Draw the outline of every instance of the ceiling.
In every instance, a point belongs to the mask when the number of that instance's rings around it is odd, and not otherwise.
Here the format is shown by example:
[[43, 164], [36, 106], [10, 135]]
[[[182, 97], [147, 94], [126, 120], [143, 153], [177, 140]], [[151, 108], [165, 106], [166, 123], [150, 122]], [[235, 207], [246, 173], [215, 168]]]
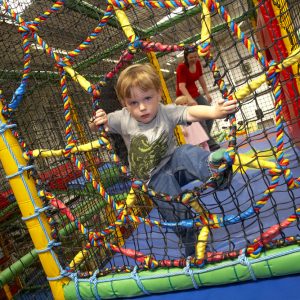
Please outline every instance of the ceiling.
[[[66, 55], [68, 51], [72, 51], [88, 38], [98, 25], [108, 5], [106, 1], [92, 0], [85, 1], [75, 0], [66, 0], [64, 6], [41, 23], [37, 33], [44, 43], [53, 49], [54, 53], [58, 54], [62, 57]], [[173, 8], [174, 9], [162, 8], [139, 7], [131, 5], [126, 8], [125, 12], [137, 37], [143, 40], [150, 40], [168, 45], [175, 45], [181, 43], [190, 43], [198, 40], [202, 25], [201, 18], [201, 7], [197, 5], [189, 9]], [[81, 74], [98, 77], [105, 74], [112, 69], [122, 53], [128, 46], [128, 41], [117, 18], [113, 16], [106, 26], [100, 27], [101, 31], [89, 46], [75, 58], [74, 67]], [[1, 12], [0, 23], [2, 35], [0, 42], [0, 53], [1, 69], [21, 71], [23, 67], [22, 37], [18, 30], [18, 24], [14, 21], [9, 21], [10, 16]], [[45, 12], [53, 5], [55, 1], [45, 0], [19, 0], [9, 2], [25, 21], [31, 21]], [[32, 60], [31, 67], [34, 72], [56, 72], [54, 65], [54, 59], [44, 54], [42, 48], [34, 39], [30, 39]], [[243, 23], [248, 22], [246, 16], [249, 8], [246, 0], [220, 1], [230, 14], [231, 18], [236, 18], [239, 23], [244, 19]], [[212, 15], [212, 23], [214, 42], [222, 39], [228, 35], [228, 29], [224, 21], [215, 11]], [[162, 69], [167, 71], [170, 64], [176, 64], [182, 53], [158, 54]], [[133, 60], [138, 61], [146, 59], [145, 53], [138, 50]]]

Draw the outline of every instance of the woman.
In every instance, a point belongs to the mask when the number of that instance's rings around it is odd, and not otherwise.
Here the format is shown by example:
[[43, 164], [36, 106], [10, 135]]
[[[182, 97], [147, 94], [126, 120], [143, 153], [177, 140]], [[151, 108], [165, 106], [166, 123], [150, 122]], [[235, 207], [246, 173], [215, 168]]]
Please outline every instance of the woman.
[[[196, 48], [189, 47], [184, 50], [184, 62], [177, 65], [176, 92], [177, 97], [184, 95], [188, 97], [191, 101], [194, 100], [200, 105], [210, 105], [212, 99], [209, 93], [203, 74], [202, 69], [199, 58]], [[208, 146], [209, 144], [210, 151], [214, 151], [220, 148], [220, 147], [211, 136], [210, 134], [213, 124], [213, 120], [208, 120], [200, 122], [209, 137]], [[198, 88], [196, 84], [197, 80], [199, 82], [205, 94], [206, 98], [200, 94]]]

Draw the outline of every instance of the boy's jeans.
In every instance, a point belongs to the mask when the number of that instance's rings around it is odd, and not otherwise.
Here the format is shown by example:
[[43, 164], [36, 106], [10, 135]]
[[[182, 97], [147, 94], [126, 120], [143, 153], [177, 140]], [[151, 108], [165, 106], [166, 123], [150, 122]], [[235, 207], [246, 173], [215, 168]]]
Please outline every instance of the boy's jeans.
[[[208, 143], [209, 147], [211, 147], [217, 145], [216, 141], [214, 139], [211, 135], [211, 131], [213, 126], [214, 120], [210, 119], [208, 120], [206, 120], [200, 121], [200, 123], [206, 132], [209, 138]], [[196, 101], [198, 105], [203, 105], [210, 106], [210, 105], [204, 96], [200, 95], [194, 100]]]
[[[177, 195], [181, 193], [181, 187], [196, 179], [204, 182], [212, 175], [208, 166], [208, 159], [210, 152], [204, 150], [200, 147], [186, 144], [177, 148], [168, 162], [157, 174], [153, 175], [148, 185], [157, 192], [161, 192], [173, 196]], [[174, 202], [167, 202], [162, 199], [156, 199], [153, 201], [157, 204], [159, 212], [166, 221], [171, 222], [177, 222], [186, 219], [193, 219], [193, 214], [189, 208], [182, 203]], [[186, 256], [194, 255], [197, 236], [197, 232], [194, 228], [188, 229], [178, 227], [175, 231], [178, 236], [185, 247]]]

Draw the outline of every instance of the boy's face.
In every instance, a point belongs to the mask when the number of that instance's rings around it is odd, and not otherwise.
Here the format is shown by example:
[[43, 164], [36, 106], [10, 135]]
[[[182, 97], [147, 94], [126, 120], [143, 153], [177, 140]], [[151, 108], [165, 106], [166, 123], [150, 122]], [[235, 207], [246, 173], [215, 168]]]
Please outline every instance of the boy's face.
[[155, 117], [158, 111], [159, 105], [161, 98], [161, 92], [154, 89], [150, 89], [146, 91], [144, 91], [137, 87], [133, 87], [131, 91], [131, 98], [125, 98], [124, 101], [125, 106], [132, 116], [134, 118], [139, 122], [146, 124], [152, 121]]

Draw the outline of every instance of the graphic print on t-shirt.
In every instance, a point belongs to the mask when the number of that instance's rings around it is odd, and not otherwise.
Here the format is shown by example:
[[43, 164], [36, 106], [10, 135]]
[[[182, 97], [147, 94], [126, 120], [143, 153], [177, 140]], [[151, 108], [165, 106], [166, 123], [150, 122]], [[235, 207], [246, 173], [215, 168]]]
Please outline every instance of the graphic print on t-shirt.
[[144, 180], [148, 180], [150, 173], [159, 163], [166, 153], [168, 148], [168, 134], [164, 131], [155, 141], [149, 143], [147, 136], [142, 134], [134, 137], [131, 141], [129, 155], [132, 176]]

